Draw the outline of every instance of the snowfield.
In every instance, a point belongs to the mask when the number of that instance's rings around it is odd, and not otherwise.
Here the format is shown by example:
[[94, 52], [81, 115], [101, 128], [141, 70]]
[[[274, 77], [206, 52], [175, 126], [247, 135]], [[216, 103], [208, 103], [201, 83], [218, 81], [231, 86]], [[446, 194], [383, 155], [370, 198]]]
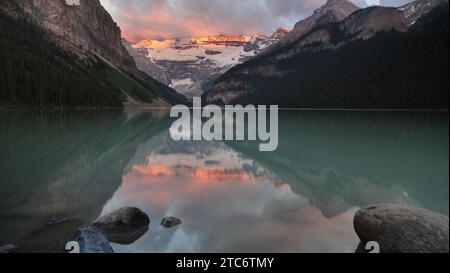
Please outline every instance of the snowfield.
[[256, 55], [265, 48], [274, 43], [285, 34], [288, 30], [280, 27], [272, 36], [260, 35], [244, 36], [246, 35], [228, 36], [227, 35], [203, 37], [160, 40], [143, 40], [131, 46], [168, 73], [170, 80], [170, 87], [190, 98], [194, 95], [201, 95], [204, 90], [204, 83], [219, 76], [235, 65], [239, 64]]

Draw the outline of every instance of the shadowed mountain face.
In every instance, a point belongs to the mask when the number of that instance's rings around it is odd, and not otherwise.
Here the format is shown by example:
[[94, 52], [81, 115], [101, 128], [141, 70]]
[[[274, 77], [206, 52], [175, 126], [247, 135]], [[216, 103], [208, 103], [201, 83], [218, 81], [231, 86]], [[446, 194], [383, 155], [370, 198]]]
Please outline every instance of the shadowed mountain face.
[[127, 50], [133, 58], [137, 65], [139, 69], [148, 75], [155, 78], [155, 79], [164, 84], [168, 85], [171, 83], [170, 78], [168, 72], [148, 58], [141, 52], [136, 49], [126, 40], [122, 38], [122, 42]]
[[121, 184], [123, 174], [138, 145], [158, 132], [167, 128], [164, 120], [150, 114], [140, 114], [128, 117], [120, 111], [22, 111], [0, 111], [0, 140], [4, 143], [9, 143], [0, 147], [0, 172], [2, 176], [0, 183], [0, 245], [12, 243], [18, 246], [20, 252], [58, 252], [62, 250], [65, 242], [76, 228], [88, 224], [99, 216], [104, 205]]
[[[419, 2], [436, 6], [432, 9], [400, 9], [376, 7], [355, 11], [343, 20], [315, 26], [291, 43], [269, 52], [232, 69], [216, 81], [204, 97], [209, 102], [253, 104], [277, 104], [284, 107], [331, 108], [448, 108], [448, 1], [423, 0]], [[412, 24], [408, 23], [411, 16], [419, 18]]]

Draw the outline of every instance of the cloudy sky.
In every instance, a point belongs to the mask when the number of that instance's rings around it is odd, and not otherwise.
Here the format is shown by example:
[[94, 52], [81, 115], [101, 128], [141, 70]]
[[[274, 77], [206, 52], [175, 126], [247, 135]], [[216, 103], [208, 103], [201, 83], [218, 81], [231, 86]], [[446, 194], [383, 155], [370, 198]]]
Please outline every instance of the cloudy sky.
[[[121, 27], [124, 35], [127, 39], [134, 42], [149, 38], [156, 39], [227, 34], [254, 34], [259, 33], [270, 34], [280, 26], [292, 27], [297, 21], [311, 14], [313, 10], [326, 2], [326, 0], [127, 0], [101, 0], [102, 4], [111, 14]], [[380, 4], [387, 6], [399, 6], [412, 0], [382, 0]], [[350, 0], [361, 7], [366, 7], [368, 3], [376, 3], [380, 0]]]

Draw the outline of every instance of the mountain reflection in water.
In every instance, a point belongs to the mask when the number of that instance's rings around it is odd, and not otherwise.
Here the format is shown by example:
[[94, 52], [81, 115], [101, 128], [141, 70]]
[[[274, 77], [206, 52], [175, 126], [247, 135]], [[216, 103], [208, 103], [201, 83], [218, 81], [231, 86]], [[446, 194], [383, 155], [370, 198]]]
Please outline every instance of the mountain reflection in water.
[[[297, 111], [280, 113], [280, 144], [277, 151], [270, 153], [260, 153], [256, 142], [174, 142], [169, 135], [170, 120], [160, 115], [136, 113], [132, 114], [115, 113], [65, 114], [61, 116], [49, 113], [36, 118], [28, 113], [15, 114], [0, 112], [0, 128], [9, 130], [1, 132], [2, 143], [8, 143], [8, 148], [2, 146], [0, 194], [0, 245], [11, 243], [32, 242], [44, 251], [49, 242], [56, 239], [48, 236], [53, 232], [45, 223], [54, 216], [71, 219], [60, 228], [66, 236], [77, 226], [84, 225], [100, 216], [125, 206], [137, 206], [150, 215], [150, 231], [131, 245], [112, 245], [117, 252], [354, 252], [358, 242], [352, 223], [354, 214], [359, 207], [375, 203], [405, 203], [448, 214], [448, 113], [378, 112], [345, 112]], [[183, 224], [177, 228], [165, 229], [159, 225], [164, 216], [174, 216], [183, 219]]]
[[[122, 185], [105, 207], [104, 214], [126, 205], [138, 206], [148, 212], [153, 220], [149, 233], [132, 246], [114, 246], [117, 251], [144, 252], [148, 251], [165, 252], [255, 252], [324, 251], [353, 251], [358, 243], [352, 228], [352, 220], [355, 209], [351, 209], [333, 219], [328, 219], [316, 208], [310, 205], [307, 199], [293, 192], [289, 186], [278, 179], [275, 174], [257, 164], [254, 160], [245, 157], [223, 143], [207, 142], [193, 142], [188, 145], [182, 142], [173, 142], [165, 131], [137, 149], [148, 156], [131, 163], [130, 171], [124, 174]], [[168, 230], [159, 226], [159, 220], [168, 215], [176, 216], [183, 219], [183, 224], [179, 228]], [[211, 167], [210, 162], [217, 163]]]

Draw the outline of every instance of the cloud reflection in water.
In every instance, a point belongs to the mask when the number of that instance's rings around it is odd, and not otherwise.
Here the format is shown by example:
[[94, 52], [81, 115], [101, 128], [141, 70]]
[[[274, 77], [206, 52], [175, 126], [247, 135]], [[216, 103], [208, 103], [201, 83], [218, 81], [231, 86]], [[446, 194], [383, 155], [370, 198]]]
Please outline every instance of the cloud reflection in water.
[[[123, 252], [353, 252], [358, 242], [351, 223], [356, 209], [351, 209], [331, 219], [327, 219], [320, 210], [310, 205], [309, 201], [291, 190], [290, 186], [279, 179], [272, 173], [223, 144], [215, 144], [214, 148], [209, 147], [208, 152], [202, 153], [150, 152], [144, 163], [133, 164], [123, 178], [122, 185], [103, 210], [104, 214], [124, 206], [138, 206], [149, 214], [152, 221], [149, 233], [131, 246], [114, 246], [116, 251]], [[168, 230], [159, 226], [159, 222], [165, 216], [175, 216], [183, 219], [183, 225], [177, 228]], [[202, 144], [212, 146], [206, 142]]]

